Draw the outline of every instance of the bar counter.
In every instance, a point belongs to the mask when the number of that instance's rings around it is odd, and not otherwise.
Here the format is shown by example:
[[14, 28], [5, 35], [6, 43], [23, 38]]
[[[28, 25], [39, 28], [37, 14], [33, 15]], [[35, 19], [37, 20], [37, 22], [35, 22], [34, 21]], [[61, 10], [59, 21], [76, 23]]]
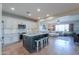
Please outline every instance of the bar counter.
[[48, 45], [48, 33], [31, 33], [29, 34], [24, 34], [23, 37], [23, 44], [24, 48], [30, 52], [33, 52], [41, 50], [43, 48]]

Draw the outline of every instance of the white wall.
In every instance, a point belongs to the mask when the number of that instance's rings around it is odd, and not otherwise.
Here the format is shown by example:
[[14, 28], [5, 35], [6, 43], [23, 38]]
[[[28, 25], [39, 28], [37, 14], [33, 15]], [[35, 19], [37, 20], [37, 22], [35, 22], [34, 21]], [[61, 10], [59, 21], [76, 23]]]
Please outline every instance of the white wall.
[[2, 4], [0, 4], [0, 50], [0, 54], [2, 54], [1, 50], [2, 52], [2, 48], [1, 47], [2, 47], [1, 42], [1, 26], [2, 14]]
[[5, 35], [4, 36], [5, 40], [4, 38], [5, 45], [8, 44], [15, 42], [19, 40], [19, 33], [18, 35], [19, 31], [18, 28], [18, 24], [26, 24], [26, 29], [24, 30], [28, 33], [33, 32], [31, 30], [31, 26], [32, 28], [35, 23], [34, 21], [29, 21], [31, 20], [17, 18], [9, 16], [4, 16], [3, 14], [4, 26], [4, 31]]

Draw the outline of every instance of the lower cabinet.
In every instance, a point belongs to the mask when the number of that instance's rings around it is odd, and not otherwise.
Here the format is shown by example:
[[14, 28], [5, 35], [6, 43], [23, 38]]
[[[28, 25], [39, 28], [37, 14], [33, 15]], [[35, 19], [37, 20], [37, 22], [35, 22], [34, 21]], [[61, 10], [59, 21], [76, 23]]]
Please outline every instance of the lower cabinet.
[[[31, 53], [37, 51], [37, 48], [38, 50], [41, 50], [41, 39], [44, 39], [45, 40], [46, 38], [48, 39], [48, 34], [36, 35], [35, 36], [27, 36], [27, 35], [23, 35], [23, 45], [25, 47], [25, 49], [27, 49]], [[45, 47], [46, 45], [44, 45], [43, 43], [46, 43], [46, 41], [42, 42], [43, 47]], [[37, 41], [40, 41], [37, 43]], [[48, 41], [48, 40], [47, 41]], [[38, 44], [38, 45], [37, 45]]]

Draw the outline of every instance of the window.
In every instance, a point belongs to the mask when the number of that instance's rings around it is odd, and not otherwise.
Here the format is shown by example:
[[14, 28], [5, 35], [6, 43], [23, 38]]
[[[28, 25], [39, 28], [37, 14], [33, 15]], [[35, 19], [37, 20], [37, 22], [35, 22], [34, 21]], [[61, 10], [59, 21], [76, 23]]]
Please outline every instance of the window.
[[60, 25], [56, 25], [55, 27], [55, 31], [69, 31], [69, 24], [64, 24]]

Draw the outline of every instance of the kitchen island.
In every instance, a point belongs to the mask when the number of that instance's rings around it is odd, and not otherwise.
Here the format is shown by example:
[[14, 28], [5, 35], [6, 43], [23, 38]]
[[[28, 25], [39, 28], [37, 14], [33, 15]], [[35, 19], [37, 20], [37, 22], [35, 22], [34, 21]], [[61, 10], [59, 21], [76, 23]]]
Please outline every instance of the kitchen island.
[[24, 34], [23, 37], [23, 44], [24, 48], [28, 50], [29, 52], [33, 52], [37, 51], [37, 52], [43, 48], [48, 45], [48, 33], [31, 33], [29, 34]]

